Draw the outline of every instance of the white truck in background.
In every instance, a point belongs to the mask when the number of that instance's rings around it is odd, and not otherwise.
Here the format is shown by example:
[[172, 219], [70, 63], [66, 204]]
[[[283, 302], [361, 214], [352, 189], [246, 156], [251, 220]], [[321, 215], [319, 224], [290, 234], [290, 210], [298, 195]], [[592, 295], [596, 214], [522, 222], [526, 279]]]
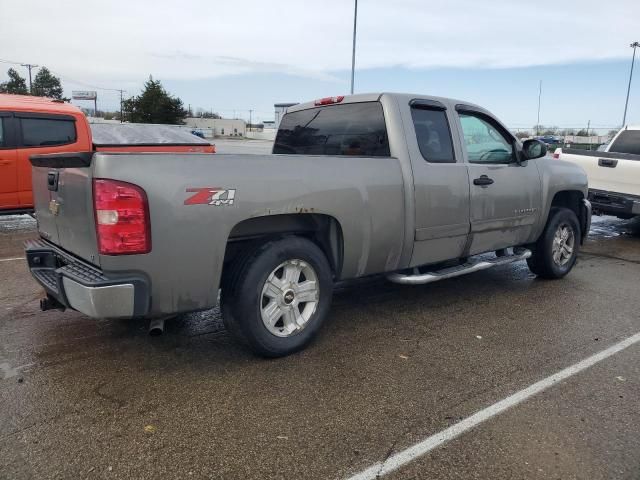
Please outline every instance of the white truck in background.
[[594, 213], [612, 215], [621, 218], [629, 218], [640, 215], [640, 125], [638, 126], [627, 126], [621, 129], [609, 143], [603, 151], [588, 151], [580, 149], [569, 149], [557, 148], [552, 157], [579, 165], [586, 171], [589, 185], [589, 199], [592, 204]]

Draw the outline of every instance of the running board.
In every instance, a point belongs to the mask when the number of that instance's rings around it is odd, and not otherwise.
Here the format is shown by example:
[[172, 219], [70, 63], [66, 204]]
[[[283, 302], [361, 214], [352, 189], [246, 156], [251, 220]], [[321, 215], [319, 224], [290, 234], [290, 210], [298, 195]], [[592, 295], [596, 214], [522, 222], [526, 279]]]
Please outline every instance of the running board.
[[497, 266], [511, 263], [529, 258], [533, 254], [530, 250], [522, 248], [514, 248], [514, 254], [488, 259], [484, 259], [472, 260], [458, 266], [445, 268], [431, 272], [411, 274], [393, 273], [388, 275], [387, 279], [394, 283], [409, 285], [425, 284], [450, 278], [452, 278]]

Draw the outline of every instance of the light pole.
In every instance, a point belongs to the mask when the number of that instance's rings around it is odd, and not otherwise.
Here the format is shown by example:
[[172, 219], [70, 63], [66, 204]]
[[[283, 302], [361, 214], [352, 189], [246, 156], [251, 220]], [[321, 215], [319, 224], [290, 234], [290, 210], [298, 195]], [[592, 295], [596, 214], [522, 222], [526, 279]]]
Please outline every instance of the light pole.
[[629, 81], [627, 93], [623, 118], [622, 126], [626, 125], [626, 118], [629, 98], [633, 72], [635, 58], [636, 48], [640, 46], [640, 42], [637, 41], [629, 45], [633, 48], [632, 62], [631, 67]]
[[539, 91], [538, 104], [537, 117], [536, 132], [536, 136], [539, 136], [540, 120], [541, 97], [542, 85], [542, 80], [540, 80], [539, 83]]
[[354, 15], [353, 33], [352, 56], [351, 82], [350, 94], [354, 94], [354, 84], [355, 64], [356, 42], [356, 38], [357, 16], [357, 0], [355, 0]]

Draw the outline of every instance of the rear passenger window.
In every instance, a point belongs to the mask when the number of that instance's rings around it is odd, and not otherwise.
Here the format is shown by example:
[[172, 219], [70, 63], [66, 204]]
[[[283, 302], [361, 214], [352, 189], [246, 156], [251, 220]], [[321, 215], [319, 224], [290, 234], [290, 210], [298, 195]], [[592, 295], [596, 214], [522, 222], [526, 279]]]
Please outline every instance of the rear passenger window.
[[425, 160], [431, 163], [455, 163], [455, 158], [449, 125], [445, 111], [418, 107], [412, 107], [411, 110], [414, 127], [419, 148], [422, 155]]
[[609, 152], [632, 154], [640, 155], [640, 130], [625, 130], [618, 136], [616, 140], [611, 146]]
[[379, 102], [358, 103], [320, 107], [286, 114], [281, 121], [274, 145], [273, 154], [299, 154], [385, 157], [390, 156], [389, 146], [382, 106]]
[[77, 137], [75, 126], [75, 122], [71, 120], [45, 119], [37, 118], [21, 118], [22, 134], [22, 146], [27, 147], [52, 146], [74, 143]]
[[0, 117], [0, 147], [1, 147], [5, 146], [4, 135], [4, 130], [3, 125], [4, 119]]

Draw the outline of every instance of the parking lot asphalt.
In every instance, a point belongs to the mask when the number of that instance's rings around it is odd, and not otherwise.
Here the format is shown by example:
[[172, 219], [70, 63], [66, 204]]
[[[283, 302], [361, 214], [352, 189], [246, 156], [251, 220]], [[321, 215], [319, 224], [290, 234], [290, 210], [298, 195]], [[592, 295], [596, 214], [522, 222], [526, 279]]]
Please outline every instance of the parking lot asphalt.
[[[40, 291], [21, 258], [23, 240], [35, 235], [35, 222], [28, 217], [0, 217], [0, 478], [225, 478], [339, 479], [358, 474], [517, 392], [640, 332], [640, 222], [597, 217], [574, 270], [562, 281], [537, 280], [522, 262], [428, 285], [412, 287], [393, 285], [378, 277], [339, 287], [327, 325], [307, 351], [279, 360], [260, 360], [236, 345], [223, 328], [218, 309], [184, 316], [170, 322], [163, 337], [148, 337], [144, 322], [91, 320], [75, 312], [39, 312]], [[390, 473], [386, 479], [446, 478], [544, 478], [640, 478], [640, 343], [635, 343], [491, 418]]]

